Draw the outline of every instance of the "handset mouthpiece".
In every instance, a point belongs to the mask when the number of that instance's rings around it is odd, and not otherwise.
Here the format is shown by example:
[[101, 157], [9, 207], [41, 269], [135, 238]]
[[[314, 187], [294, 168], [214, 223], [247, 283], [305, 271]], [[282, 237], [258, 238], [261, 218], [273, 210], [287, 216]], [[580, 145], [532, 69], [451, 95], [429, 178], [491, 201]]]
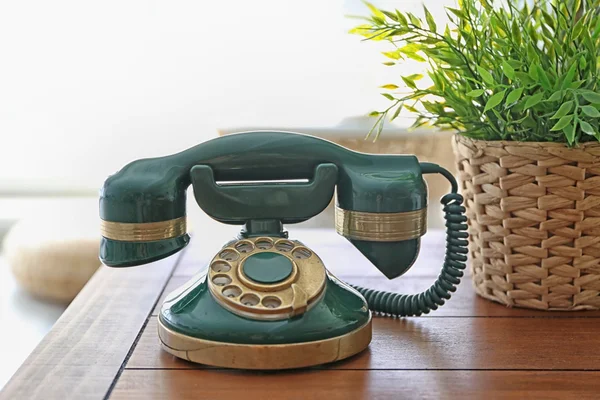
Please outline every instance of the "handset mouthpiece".
[[414, 156], [398, 155], [380, 156], [372, 155], [370, 163], [361, 168], [348, 171], [347, 175], [338, 183], [337, 200], [335, 215], [335, 223], [336, 231], [347, 239], [389, 279], [402, 275], [410, 268], [418, 256], [420, 245], [420, 237], [425, 234], [427, 221], [427, 188], [422, 176], [418, 160]]

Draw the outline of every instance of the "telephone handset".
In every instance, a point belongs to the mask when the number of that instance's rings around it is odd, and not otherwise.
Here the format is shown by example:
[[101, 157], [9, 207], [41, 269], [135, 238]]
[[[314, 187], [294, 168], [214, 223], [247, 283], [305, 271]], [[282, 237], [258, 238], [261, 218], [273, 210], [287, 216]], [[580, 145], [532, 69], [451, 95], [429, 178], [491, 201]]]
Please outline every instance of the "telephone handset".
[[[107, 266], [124, 267], [147, 263], [172, 255], [187, 245], [190, 239], [186, 231], [186, 190], [191, 183], [197, 204], [212, 218], [226, 224], [243, 225], [240, 234], [225, 245], [212, 259], [206, 272], [198, 275], [166, 298], [159, 315], [159, 337], [166, 352], [190, 361], [216, 366], [249, 369], [278, 369], [303, 367], [344, 359], [365, 349], [371, 341], [371, 311], [398, 316], [422, 315], [443, 305], [460, 282], [465, 267], [467, 248], [466, 218], [456, 182], [449, 172], [435, 164], [421, 163], [412, 155], [378, 155], [358, 153], [319, 138], [295, 133], [266, 131], [241, 133], [216, 138], [174, 155], [134, 161], [106, 180], [100, 195], [101, 241], [100, 258]], [[304, 221], [318, 214], [329, 204], [335, 193], [335, 230], [346, 238], [389, 279], [400, 276], [410, 268], [419, 253], [420, 238], [426, 231], [427, 190], [422, 174], [440, 173], [451, 182], [452, 192], [442, 198], [447, 228], [446, 256], [440, 275], [430, 289], [420, 294], [404, 295], [347, 285], [331, 274], [316, 253], [301, 242], [289, 238], [282, 225]]]

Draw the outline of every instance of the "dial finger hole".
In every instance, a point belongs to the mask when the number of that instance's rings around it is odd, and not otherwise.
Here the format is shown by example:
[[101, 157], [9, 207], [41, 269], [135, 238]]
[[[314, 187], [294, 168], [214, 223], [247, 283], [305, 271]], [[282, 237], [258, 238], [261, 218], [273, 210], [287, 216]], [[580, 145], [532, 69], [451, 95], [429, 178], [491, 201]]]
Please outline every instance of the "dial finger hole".
[[215, 261], [211, 266], [211, 268], [214, 272], [219, 273], [226, 273], [230, 271], [231, 267], [229, 264], [223, 261]]
[[228, 286], [223, 289], [222, 293], [225, 297], [232, 298], [238, 297], [242, 292], [242, 291], [239, 287], [235, 286], [231, 285], [233, 286]]
[[271, 249], [273, 246], [273, 242], [267, 239], [260, 239], [256, 241], [256, 246], [258, 249], [265, 250]]
[[212, 278], [212, 281], [215, 285], [220, 286], [224, 286], [229, 284], [233, 281], [232, 280], [229, 276], [225, 275], [217, 275]]
[[240, 242], [235, 245], [236, 250], [237, 250], [241, 253], [247, 253], [253, 250], [253, 245], [252, 243], [248, 241], [243, 241], [245, 242]]
[[257, 306], [260, 300], [257, 295], [251, 294], [246, 294], [241, 297], [240, 301], [243, 305], [248, 306]]
[[309, 250], [305, 248], [297, 248], [299, 249], [295, 249], [292, 253], [293, 257], [297, 259], [306, 259], [311, 257], [312, 256], [312, 252]]
[[225, 260], [230, 261], [234, 261], [238, 259], [239, 258], [239, 254], [235, 251], [230, 249], [226, 249], [219, 254], [219, 257]]
[[271, 308], [272, 309], [277, 308], [281, 306], [282, 302], [278, 297], [272, 296], [266, 296], [262, 301], [263, 306], [267, 308]]
[[287, 252], [291, 251], [294, 247], [294, 245], [292, 242], [284, 240], [283, 240], [276, 242], [275, 247], [276, 249], [282, 252]]

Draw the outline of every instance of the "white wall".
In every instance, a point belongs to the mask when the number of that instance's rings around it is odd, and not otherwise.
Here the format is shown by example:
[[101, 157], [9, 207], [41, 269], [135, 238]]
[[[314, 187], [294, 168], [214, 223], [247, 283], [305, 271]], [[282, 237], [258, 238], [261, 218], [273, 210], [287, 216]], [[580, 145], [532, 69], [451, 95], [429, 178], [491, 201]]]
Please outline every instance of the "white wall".
[[[0, 194], [46, 190], [87, 190], [93, 193], [107, 175], [132, 159], [165, 154], [187, 148], [215, 135], [216, 127], [238, 125], [331, 126], [348, 116], [362, 114], [388, 103], [379, 94], [378, 85], [397, 80], [397, 70], [382, 66], [381, 46], [362, 42], [360, 37], [347, 34], [347, 29], [360, 22], [346, 18], [347, 14], [366, 14], [368, 9], [358, 0], [270, 1], [160, 1], [0, 0]], [[384, 7], [420, 10], [420, 2], [415, 0], [374, 1]], [[453, 4], [452, 0], [428, 0], [437, 18], [444, 16], [442, 4]]]

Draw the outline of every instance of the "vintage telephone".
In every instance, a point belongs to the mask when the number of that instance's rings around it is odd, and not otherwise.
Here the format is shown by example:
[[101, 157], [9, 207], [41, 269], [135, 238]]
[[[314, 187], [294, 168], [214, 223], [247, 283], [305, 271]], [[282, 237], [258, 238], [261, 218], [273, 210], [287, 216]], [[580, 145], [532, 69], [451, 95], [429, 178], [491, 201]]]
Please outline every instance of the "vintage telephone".
[[[186, 232], [186, 190], [191, 183], [197, 204], [212, 218], [226, 224], [243, 225], [239, 236], [224, 245], [211, 261], [206, 272], [197, 276], [167, 297], [159, 314], [159, 336], [165, 350], [180, 358], [208, 365], [248, 369], [280, 369], [310, 366], [344, 359], [365, 349], [371, 341], [371, 311], [396, 316], [420, 315], [443, 305], [460, 282], [465, 267], [467, 248], [466, 220], [456, 182], [449, 172], [435, 164], [421, 163], [412, 155], [377, 155], [354, 152], [325, 140], [302, 134], [266, 131], [234, 134], [214, 139], [174, 155], [134, 161], [106, 180], [100, 196], [100, 212], [102, 236], [100, 258], [107, 266], [124, 267], [148, 263], [174, 254], [187, 245], [190, 239]], [[346, 285], [329, 273], [315, 252], [299, 241], [290, 239], [282, 226], [304, 221], [320, 213], [330, 202], [336, 188], [335, 229], [345, 237], [389, 279], [400, 276], [410, 268], [419, 253], [420, 238], [426, 231], [427, 187], [421, 175], [439, 172], [451, 182], [452, 192], [442, 198], [447, 230], [446, 256], [441, 273], [431, 288], [421, 294], [403, 295]]]

